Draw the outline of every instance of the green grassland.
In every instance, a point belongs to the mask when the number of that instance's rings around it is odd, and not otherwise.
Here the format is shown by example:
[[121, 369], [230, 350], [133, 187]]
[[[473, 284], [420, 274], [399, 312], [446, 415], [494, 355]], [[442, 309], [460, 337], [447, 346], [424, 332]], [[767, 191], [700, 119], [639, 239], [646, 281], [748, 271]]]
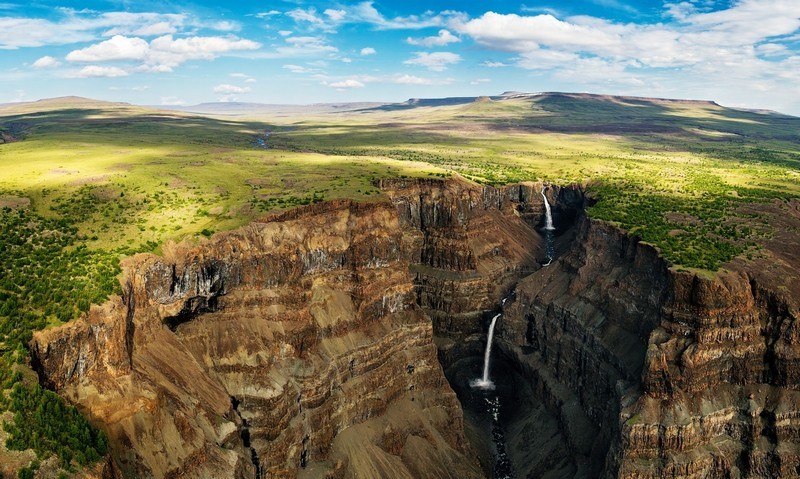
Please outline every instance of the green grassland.
[[71, 320], [118, 290], [119, 258], [141, 251], [156, 251], [167, 241], [201, 241], [212, 232], [236, 228], [271, 211], [345, 196], [366, 202], [383, 196], [372, 184], [377, 178], [461, 176], [478, 183], [496, 185], [529, 180], [583, 184], [596, 203], [589, 211], [591, 217], [615, 223], [657, 247], [666, 259], [677, 266], [713, 271], [734, 257], [759, 255], [758, 240], [774, 233], [760, 217], [739, 213], [742, 204], [800, 198], [800, 117], [726, 109], [710, 103], [657, 101], [595, 96], [554, 94], [548, 95], [390, 105], [357, 111], [306, 113], [302, 116], [259, 114], [250, 118], [230, 115], [202, 116], [71, 98], [0, 107], [0, 276], [0, 391], [0, 407], [16, 414], [8, 448], [34, 448], [41, 457], [58, 454], [65, 472], [104, 451], [104, 438], [87, 431], [77, 415], [62, 413], [63, 425], [48, 415], [49, 431], [78, 430], [92, 439], [87, 450], [76, 444], [57, 448], [58, 441], [46, 435], [42, 417], [25, 413], [23, 406], [53, 400], [35, 387], [23, 385], [19, 362], [24, 364], [32, 331]]

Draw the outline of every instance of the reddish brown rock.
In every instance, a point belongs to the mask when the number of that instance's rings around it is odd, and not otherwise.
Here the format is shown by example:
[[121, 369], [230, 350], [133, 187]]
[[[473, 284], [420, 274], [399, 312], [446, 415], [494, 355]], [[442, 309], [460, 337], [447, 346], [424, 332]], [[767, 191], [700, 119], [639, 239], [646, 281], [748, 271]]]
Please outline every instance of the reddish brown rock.
[[33, 342], [33, 354], [46, 383], [78, 406], [110, 435], [113, 457], [125, 477], [388, 477], [417, 477], [420, 470], [431, 470], [431, 477], [481, 477], [464, 438], [460, 407], [438, 364], [430, 320], [417, 305], [409, 267], [419, 252], [401, 229], [395, 208], [389, 203], [360, 204], [342, 201], [318, 205], [278, 215], [234, 232], [219, 235], [197, 247], [167, 246], [164, 257], [139, 255], [124, 261], [124, 295], [94, 309], [88, 317], [60, 328], [38, 333]]

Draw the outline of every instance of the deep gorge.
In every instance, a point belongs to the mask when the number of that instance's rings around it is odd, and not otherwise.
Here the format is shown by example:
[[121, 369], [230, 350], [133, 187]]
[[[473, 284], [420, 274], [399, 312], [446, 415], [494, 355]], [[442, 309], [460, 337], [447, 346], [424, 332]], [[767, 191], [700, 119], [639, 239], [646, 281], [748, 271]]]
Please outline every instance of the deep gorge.
[[490, 317], [503, 312], [496, 331], [493, 376], [504, 399], [502, 422], [506, 450], [516, 477], [795, 477], [800, 472], [800, 345], [796, 324], [800, 282], [774, 283], [775, 275], [797, 275], [800, 263], [796, 237], [787, 232], [800, 225], [800, 203], [766, 206], [787, 233], [763, 244], [779, 261], [733, 262], [715, 276], [668, 267], [655, 249], [609, 224], [589, 219], [583, 211], [594, 200], [579, 186], [547, 186], [556, 228], [556, 260], [544, 268], [542, 183], [491, 188], [456, 180], [384, 180], [376, 184], [391, 200], [365, 203], [338, 200], [287, 211], [198, 245], [166, 245], [163, 257], [140, 254], [123, 262], [123, 296], [92, 308], [87, 318], [34, 335], [32, 357], [43, 383], [60, 393], [109, 434], [112, 452], [104, 473], [109, 477], [484, 477], [491, 474], [490, 442], [464, 402], [472, 394], [463, 382], [474, 377], [475, 359], [482, 357]]

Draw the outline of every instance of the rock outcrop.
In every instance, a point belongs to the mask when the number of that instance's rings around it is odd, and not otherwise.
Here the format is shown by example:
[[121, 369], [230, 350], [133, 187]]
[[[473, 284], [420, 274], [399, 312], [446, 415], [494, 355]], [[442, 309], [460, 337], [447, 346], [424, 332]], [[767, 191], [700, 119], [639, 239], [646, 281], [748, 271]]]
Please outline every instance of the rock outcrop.
[[389, 203], [360, 204], [342, 201], [316, 205], [276, 216], [194, 247], [168, 246], [163, 257], [142, 254], [124, 261], [124, 295], [90, 311], [89, 317], [63, 327], [38, 333], [33, 342], [33, 357], [45, 383], [77, 405], [110, 435], [113, 455], [124, 477], [481, 477], [464, 437], [460, 408], [437, 360], [430, 321], [417, 304], [409, 268], [418, 251], [401, 229], [395, 208]]

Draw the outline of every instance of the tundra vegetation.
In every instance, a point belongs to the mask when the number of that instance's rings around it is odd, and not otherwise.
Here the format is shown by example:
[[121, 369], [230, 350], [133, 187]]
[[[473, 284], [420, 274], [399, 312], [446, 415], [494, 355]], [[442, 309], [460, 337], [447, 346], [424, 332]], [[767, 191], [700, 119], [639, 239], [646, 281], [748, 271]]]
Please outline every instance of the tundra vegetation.
[[781, 205], [800, 196], [800, 119], [773, 113], [734, 110], [703, 102], [675, 102], [579, 95], [546, 95], [392, 105], [365, 110], [312, 114], [302, 118], [253, 113], [251, 118], [234, 115], [204, 116], [68, 98], [0, 108], [0, 127], [8, 140], [0, 146], [0, 411], [5, 410], [7, 441], [0, 449], [35, 450], [38, 459], [20, 471], [20, 477], [31, 474], [40, 461], [54, 455], [66, 475], [106, 454], [105, 438], [73, 408], [39, 386], [26, 364], [31, 332], [74, 319], [119, 290], [119, 259], [138, 251], [156, 252], [167, 241], [201, 241], [215, 232], [241, 226], [271, 211], [343, 197], [369, 202], [383, 195], [372, 183], [379, 178], [460, 176], [480, 184], [497, 185], [532, 180], [583, 185], [595, 203], [587, 211], [591, 217], [613, 223], [651, 244], [674, 266], [713, 272], [735, 257], [750, 258], [759, 255], [758, 240], [773, 235], [771, 225], [743, 205], [770, 201]]

